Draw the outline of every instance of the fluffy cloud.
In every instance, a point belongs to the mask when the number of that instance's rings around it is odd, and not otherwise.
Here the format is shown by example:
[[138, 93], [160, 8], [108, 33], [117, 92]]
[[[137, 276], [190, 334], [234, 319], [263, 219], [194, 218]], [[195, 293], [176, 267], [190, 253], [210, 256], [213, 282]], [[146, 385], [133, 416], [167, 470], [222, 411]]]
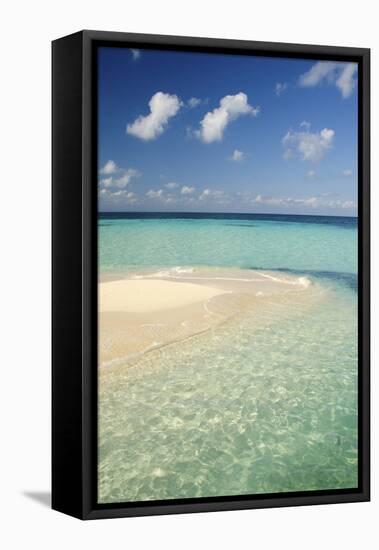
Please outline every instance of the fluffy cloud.
[[122, 189], [129, 185], [132, 179], [133, 178], [139, 176], [139, 171], [132, 169], [128, 169], [122, 172], [124, 173], [118, 178], [113, 177], [102, 179], [100, 180], [100, 184], [105, 187], [116, 187]]
[[101, 200], [108, 204], [113, 204], [122, 205], [133, 204], [138, 202], [138, 198], [136, 194], [132, 192], [129, 192], [125, 190], [113, 190], [105, 188], [101, 188], [99, 192], [99, 197], [100, 195]]
[[150, 199], [155, 199], [160, 198], [162, 197], [164, 192], [163, 189], [155, 190], [150, 189], [146, 194], [146, 196]]
[[183, 186], [181, 189], [181, 194], [186, 195], [194, 193], [195, 189], [195, 187]]
[[203, 191], [198, 197], [200, 201], [216, 200], [218, 202], [224, 202], [226, 198], [224, 191], [218, 190], [212, 190], [208, 188], [207, 188], [203, 190]]
[[356, 79], [354, 78], [357, 71], [357, 64], [355, 63], [332, 62], [326, 61], [321, 61], [314, 64], [310, 69], [310, 70], [300, 76], [299, 81], [300, 86], [307, 87], [315, 87], [325, 82], [328, 84], [335, 85], [341, 93], [343, 98], [349, 97], [352, 93], [356, 84]]
[[209, 197], [211, 193], [210, 189], [205, 189], [199, 196], [199, 200], [204, 200]]
[[222, 140], [224, 132], [229, 123], [241, 116], [249, 114], [256, 117], [259, 112], [259, 107], [252, 107], [248, 102], [247, 94], [240, 92], [235, 95], [227, 95], [220, 100], [220, 105], [212, 111], [208, 112], [200, 122], [200, 129], [195, 133], [204, 143], [209, 143]]
[[288, 86], [289, 85], [285, 82], [277, 82], [275, 86], [275, 92], [278, 97], [287, 90]]
[[116, 163], [112, 160], [108, 160], [102, 168], [100, 168], [100, 174], [107, 175], [114, 174], [118, 172], [120, 170]]
[[136, 194], [132, 192], [128, 192], [126, 196], [126, 197], [129, 203], [130, 202], [137, 202], [138, 199], [137, 198]]
[[112, 160], [108, 160], [105, 164], [99, 171], [100, 175], [107, 175], [108, 177], [100, 179], [100, 186], [104, 188], [117, 188], [122, 189], [126, 187], [130, 183], [133, 178], [140, 176], [138, 170], [131, 168], [121, 168]]
[[100, 179], [100, 184], [103, 188], [107, 188], [112, 186], [113, 178], [111, 177], [106, 178]]
[[153, 140], [163, 133], [168, 123], [169, 119], [176, 115], [181, 106], [181, 102], [177, 96], [159, 91], [153, 95], [149, 102], [150, 113], [145, 116], [140, 115], [133, 123], [127, 125], [127, 133], [145, 141]]
[[118, 178], [115, 178], [114, 182], [115, 186], [119, 187], [120, 188], [125, 188], [130, 182], [132, 178], [137, 177], [139, 176], [139, 172], [137, 170], [133, 169], [128, 169], [124, 171], [122, 176]]
[[342, 171], [342, 175], [346, 177], [351, 177], [352, 175], [352, 170], [350, 169], [346, 169]]
[[233, 152], [233, 154], [229, 157], [229, 161], [230, 160], [237, 162], [244, 160], [245, 156], [245, 154], [241, 151], [237, 149], [236, 148]]
[[336, 85], [341, 92], [343, 98], [349, 97], [353, 91], [354, 87], [355, 87], [356, 81], [354, 77], [357, 71], [357, 64], [353, 63], [349, 63], [351, 64], [347, 64], [340, 74], [340, 75], [336, 81]]
[[317, 86], [318, 85], [325, 80], [328, 80], [331, 84], [335, 79], [335, 72], [338, 66], [338, 64], [334, 62], [325, 61], [321, 61], [315, 63], [308, 71], [302, 74], [299, 78], [299, 82], [300, 86], [309, 87]]
[[133, 60], [137, 60], [141, 57], [141, 53], [139, 49], [130, 49], [132, 56]]
[[178, 187], [178, 183], [174, 182], [168, 182], [165, 186], [166, 188], [171, 190], [176, 188]]
[[203, 101], [199, 98], [195, 97], [191, 97], [188, 101], [188, 106], [191, 108], [195, 108], [201, 104], [202, 102]]
[[295, 132], [291, 130], [282, 138], [282, 143], [285, 148], [284, 156], [285, 160], [298, 154], [303, 160], [314, 162], [320, 161], [326, 153], [333, 145], [335, 133], [333, 129], [325, 128], [318, 133], [313, 133], [308, 130]]

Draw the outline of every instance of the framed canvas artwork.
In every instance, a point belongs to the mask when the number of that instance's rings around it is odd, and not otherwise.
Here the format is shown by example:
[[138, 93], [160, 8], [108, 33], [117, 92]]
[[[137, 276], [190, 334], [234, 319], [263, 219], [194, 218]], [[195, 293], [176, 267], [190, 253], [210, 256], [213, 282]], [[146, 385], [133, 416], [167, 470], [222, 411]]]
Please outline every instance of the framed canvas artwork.
[[53, 41], [53, 508], [83, 519], [359, 501], [369, 500], [369, 50], [363, 49], [85, 31]]

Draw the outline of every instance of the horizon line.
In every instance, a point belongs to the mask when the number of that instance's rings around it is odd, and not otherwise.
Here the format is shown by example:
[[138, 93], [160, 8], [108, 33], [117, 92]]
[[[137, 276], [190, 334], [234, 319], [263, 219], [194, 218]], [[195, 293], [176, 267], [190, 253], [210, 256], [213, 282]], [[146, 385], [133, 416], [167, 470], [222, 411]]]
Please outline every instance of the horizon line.
[[215, 215], [251, 215], [282, 216], [294, 216], [325, 217], [338, 217], [353, 218], [358, 219], [358, 215], [318, 214], [303, 214], [281, 213], [275, 213], [269, 212], [265, 213], [259, 212], [214, 212], [192, 211], [148, 211], [144, 210], [122, 211], [102, 211], [98, 210], [98, 214], [184, 214], [188, 215], [192, 214]]

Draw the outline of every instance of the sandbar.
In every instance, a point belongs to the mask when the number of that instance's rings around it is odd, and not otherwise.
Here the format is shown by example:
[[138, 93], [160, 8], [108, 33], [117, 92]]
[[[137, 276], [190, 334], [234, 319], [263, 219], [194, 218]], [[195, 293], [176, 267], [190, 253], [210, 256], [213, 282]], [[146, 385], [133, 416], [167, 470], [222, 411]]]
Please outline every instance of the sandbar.
[[187, 306], [195, 303], [204, 301], [225, 293], [225, 290], [206, 285], [197, 284], [186, 282], [177, 282], [164, 280], [150, 279], [137, 280], [125, 279], [126, 280], [113, 281], [100, 283], [99, 288], [99, 312], [106, 312], [145, 313]]
[[313, 292], [315, 288], [306, 277], [299, 277], [275, 272], [226, 268], [222, 269], [196, 269], [189, 272], [171, 268], [154, 273], [150, 271], [121, 275], [114, 279], [107, 277], [100, 280], [98, 285], [99, 303], [98, 327], [99, 331], [99, 367], [110, 367], [129, 366], [138, 362], [142, 355], [170, 344], [174, 344], [212, 329], [217, 329], [218, 325], [242, 315], [246, 312], [254, 312], [258, 325], [266, 310], [276, 304], [275, 319], [290, 308], [295, 310], [311, 303], [313, 297], [318, 300], [318, 295]]

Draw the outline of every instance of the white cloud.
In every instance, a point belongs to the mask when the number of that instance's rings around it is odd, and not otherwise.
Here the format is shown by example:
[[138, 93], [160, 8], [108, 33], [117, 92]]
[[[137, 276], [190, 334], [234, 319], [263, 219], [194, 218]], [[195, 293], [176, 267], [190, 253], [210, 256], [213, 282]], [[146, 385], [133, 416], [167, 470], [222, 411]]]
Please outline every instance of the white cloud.
[[315, 63], [308, 71], [302, 74], [299, 78], [299, 84], [304, 87], [311, 87], [316, 86], [326, 79], [332, 82], [335, 80], [335, 72], [338, 66], [338, 64], [334, 62], [325, 61], [321, 61]]
[[195, 134], [205, 143], [209, 143], [222, 140], [224, 131], [230, 122], [243, 115], [249, 114], [256, 117], [259, 112], [259, 107], [252, 107], [248, 102], [247, 94], [240, 92], [234, 95], [227, 95], [220, 100], [220, 106], [209, 112], [203, 118], [200, 123], [201, 128]]
[[350, 96], [356, 84], [356, 79], [354, 78], [357, 71], [357, 64], [355, 63], [332, 62], [326, 61], [321, 61], [314, 64], [310, 69], [310, 70], [300, 76], [299, 81], [300, 86], [305, 87], [314, 87], [326, 82], [327, 84], [334, 85], [338, 88], [344, 99]]
[[275, 86], [275, 92], [278, 97], [280, 97], [281, 94], [287, 90], [288, 86], [289, 85], [285, 82], [277, 82]]
[[188, 106], [191, 108], [195, 108], [201, 104], [202, 102], [203, 101], [199, 98], [195, 97], [191, 97], [188, 101]]
[[209, 197], [211, 193], [210, 189], [204, 189], [202, 193], [199, 196], [199, 200], [204, 200], [208, 197]]
[[357, 71], [357, 65], [354, 63], [350, 63], [345, 66], [341, 73], [336, 82], [336, 86], [340, 89], [343, 98], [346, 98], [350, 96], [355, 86], [356, 82], [354, 78], [355, 74]]
[[111, 177], [107, 178], [104, 178], [100, 180], [100, 185], [105, 188], [107, 188], [111, 186], [113, 182], [113, 178]]
[[352, 175], [352, 170], [350, 169], [346, 169], [342, 171], [342, 175], [346, 177], [351, 177]]
[[303, 120], [300, 124], [300, 128], [304, 128], [305, 130], [309, 130], [311, 126], [310, 122], [305, 120]]
[[136, 194], [132, 192], [128, 192], [126, 196], [128, 202], [133, 203], [137, 202], [137, 196]]
[[99, 194], [102, 200], [103, 200], [107, 203], [115, 203], [119, 205], [128, 204], [132, 204], [138, 202], [138, 198], [136, 194], [122, 189], [117, 190], [104, 188], [99, 190]]
[[195, 191], [195, 187], [183, 186], [181, 189], [181, 194], [185, 195], [190, 194], [191, 194]]
[[244, 160], [245, 156], [245, 154], [241, 151], [237, 149], [236, 148], [233, 152], [233, 154], [229, 157], [229, 161], [230, 160], [237, 162]]
[[169, 182], [165, 184], [165, 187], [172, 190], [173, 189], [177, 188], [178, 187], [178, 183], [174, 182]]
[[223, 202], [226, 197], [224, 191], [218, 190], [212, 190], [208, 188], [207, 188], [203, 190], [203, 191], [198, 197], [200, 201], [209, 200], [215, 200], [218, 202]]
[[314, 162], [320, 161], [326, 153], [333, 145], [335, 133], [333, 129], [325, 128], [318, 133], [313, 133], [309, 131], [299, 131], [297, 132], [289, 130], [282, 140], [282, 143], [285, 148], [284, 158], [289, 159], [297, 154], [304, 160]]
[[282, 197], [264, 196], [259, 194], [250, 201], [254, 204], [265, 205], [280, 207], [285, 207], [292, 206], [297, 207], [320, 208], [347, 209], [355, 209], [357, 205], [355, 201], [347, 200], [337, 200], [329, 199], [324, 196], [315, 196], [303, 198], [287, 197]]
[[137, 60], [141, 57], [141, 51], [138, 49], [130, 49], [133, 59], [134, 60], [136, 61]]
[[112, 160], [108, 160], [105, 164], [99, 171], [100, 174], [105, 174], [110, 176], [105, 178], [100, 179], [100, 185], [104, 188], [117, 188], [122, 189], [126, 187], [130, 183], [133, 178], [140, 176], [139, 171], [133, 168], [121, 168]]
[[132, 178], [137, 177], [140, 175], [138, 171], [130, 168], [123, 171], [123, 175], [121, 177], [117, 178], [114, 179], [114, 185], [120, 188], [125, 188], [130, 182]]
[[155, 199], [160, 198], [162, 197], [164, 192], [163, 189], [158, 189], [160, 190], [149, 190], [146, 194], [146, 196], [150, 199]]
[[307, 173], [307, 177], [310, 179], [314, 179], [316, 176], [316, 172], [313, 170], [309, 170]]
[[117, 173], [120, 170], [116, 163], [112, 160], [108, 160], [102, 168], [100, 168], [100, 174], [108, 175]]
[[348, 209], [352, 208], [356, 208], [357, 205], [355, 201], [344, 201], [341, 206], [342, 208], [346, 208]]
[[153, 140], [163, 133], [168, 123], [169, 119], [176, 115], [181, 106], [181, 102], [177, 96], [159, 91], [153, 95], [149, 102], [150, 113], [145, 116], [140, 115], [133, 123], [127, 125], [127, 133], [145, 141]]

